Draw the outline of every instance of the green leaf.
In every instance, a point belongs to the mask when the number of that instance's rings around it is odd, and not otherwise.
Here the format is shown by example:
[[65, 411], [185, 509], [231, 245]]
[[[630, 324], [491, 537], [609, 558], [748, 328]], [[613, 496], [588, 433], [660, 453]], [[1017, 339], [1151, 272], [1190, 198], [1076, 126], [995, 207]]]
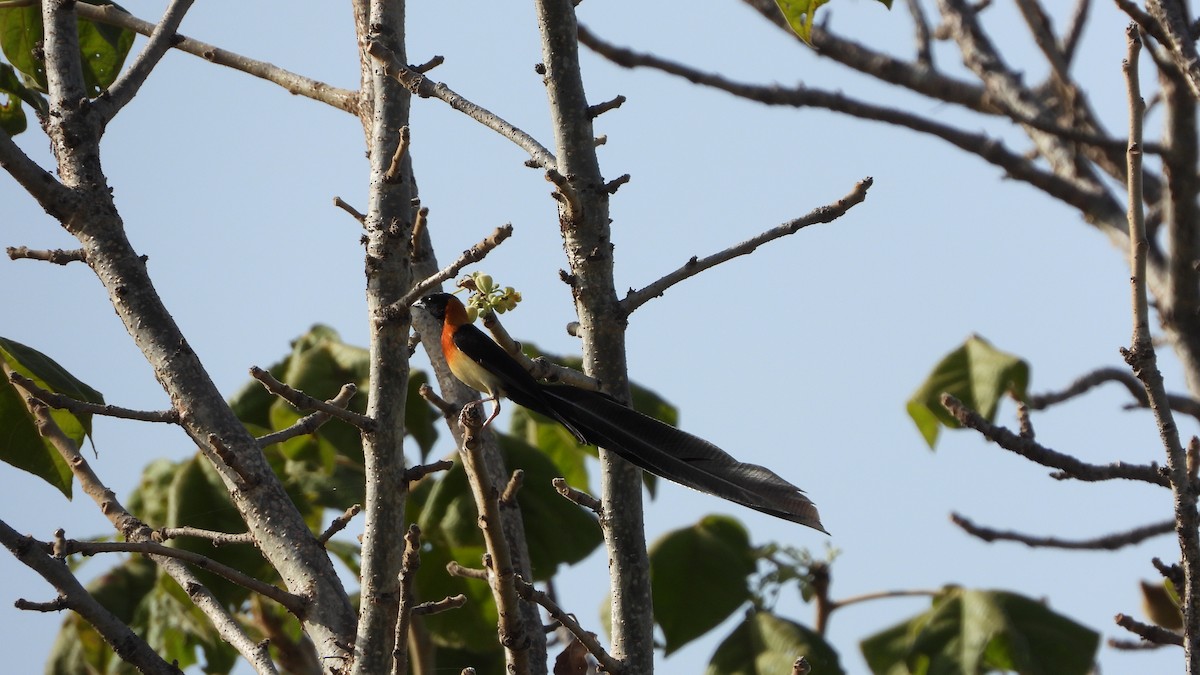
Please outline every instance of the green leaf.
[[[136, 36], [133, 31], [79, 19], [77, 23], [82, 70], [87, 95], [94, 98], [109, 87], [115, 80]], [[42, 51], [39, 45], [44, 37], [39, 5], [0, 9], [0, 49], [11, 64], [25, 75], [31, 87], [44, 92], [47, 88], [46, 75], [43, 61], [34, 55]], [[111, 4], [103, 0], [88, 0], [90, 5]]]
[[[739, 521], [727, 516], [710, 515], [703, 518], [695, 525], [670, 532], [659, 539], [649, 548], [650, 569], [655, 618], [665, 637], [665, 655], [669, 654], [717, 626], [752, 597], [746, 579], [756, 571], [756, 561], [747, 531]], [[703, 588], [706, 592], [698, 593], [697, 588]]]
[[805, 43], [811, 45], [811, 33], [816, 9], [825, 4], [830, 0], [776, 0], [776, 3], [790, 27]]
[[878, 675], [948, 675], [960, 673], [979, 674], [988, 672], [1013, 671], [1027, 675], [1085, 675], [1092, 671], [1099, 638], [1097, 633], [1051, 610], [1043, 603], [1009, 592], [949, 588], [935, 598], [929, 611], [863, 640], [861, 650], [872, 672]]
[[21, 91], [28, 91], [20, 81], [14, 69], [8, 64], [0, 63], [0, 128], [10, 136], [14, 136], [24, 131], [28, 127], [22, 104]]
[[25, 7], [0, 8], [0, 49], [14, 68], [24, 74], [32, 87], [44, 92], [47, 86], [43, 61], [34, 55], [42, 52], [39, 44], [43, 38], [43, 32], [40, 5], [35, 4]]
[[907, 411], [931, 449], [935, 446], [941, 427], [960, 428], [958, 422], [940, 403], [943, 393], [951, 394], [990, 421], [994, 419], [1001, 398], [1007, 394], [1020, 401], [1025, 401], [1031, 368], [1023, 359], [996, 349], [986, 340], [978, 336], [971, 336], [963, 345], [946, 355], [937, 365], [907, 403]]
[[[827, 4], [830, 0], [776, 0], [776, 4], [791, 28], [805, 43], [811, 45], [811, 32], [816, 11], [821, 6]], [[892, 0], [876, 0], [890, 9], [892, 5]]]
[[775, 675], [792, 672], [793, 661], [802, 656], [807, 659], [815, 675], [844, 675], [836, 651], [817, 633], [797, 623], [792, 622], [765, 611], [750, 612], [747, 617], [718, 647], [706, 671], [706, 675]]
[[[80, 19], [77, 24], [85, 85], [87, 95], [94, 98], [107, 89], [116, 79], [134, 41], [135, 32], [105, 24], [95, 23]], [[91, 4], [106, 4], [98, 0], [94, 0]]]
[[[71, 498], [72, 474], [58, 450], [38, 433], [35, 420], [25, 404], [23, 392], [5, 378], [0, 384], [0, 460], [38, 476], [60, 490], [66, 497]], [[104, 400], [101, 394], [73, 376], [52, 359], [36, 350], [11, 340], [0, 338], [0, 357], [16, 372], [32, 380], [41, 388], [87, 402], [103, 404]], [[51, 409], [50, 414], [57, 425], [78, 446], [91, 433], [91, 414], [74, 414], [64, 410]]]

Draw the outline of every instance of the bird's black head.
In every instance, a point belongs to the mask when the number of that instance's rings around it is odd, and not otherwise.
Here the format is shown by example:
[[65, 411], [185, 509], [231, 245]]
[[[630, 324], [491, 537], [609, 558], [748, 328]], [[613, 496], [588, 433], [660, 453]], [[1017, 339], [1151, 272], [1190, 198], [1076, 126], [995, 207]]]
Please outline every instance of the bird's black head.
[[452, 295], [445, 293], [429, 294], [414, 304], [414, 307], [421, 308], [430, 313], [437, 321], [444, 321], [449, 303], [458, 302]]

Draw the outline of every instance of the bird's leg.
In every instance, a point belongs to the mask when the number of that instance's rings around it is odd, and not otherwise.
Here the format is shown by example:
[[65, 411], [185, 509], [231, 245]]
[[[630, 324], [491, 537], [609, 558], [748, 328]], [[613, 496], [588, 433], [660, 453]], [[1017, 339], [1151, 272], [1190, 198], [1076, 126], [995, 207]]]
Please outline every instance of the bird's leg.
[[498, 415], [501, 408], [499, 396], [491, 396], [481, 400], [481, 404], [486, 401], [490, 400], [495, 404], [492, 412], [483, 423], [481, 429], [486, 429], [489, 425]]
[[494, 406], [493, 410], [480, 427], [481, 431], [487, 428], [492, 421], [497, 417], [500, 411], [500, 400], [498, 396], [490, 396], [470, 403], [471, 406], [482, 406], [489, 401], [493, 402]]

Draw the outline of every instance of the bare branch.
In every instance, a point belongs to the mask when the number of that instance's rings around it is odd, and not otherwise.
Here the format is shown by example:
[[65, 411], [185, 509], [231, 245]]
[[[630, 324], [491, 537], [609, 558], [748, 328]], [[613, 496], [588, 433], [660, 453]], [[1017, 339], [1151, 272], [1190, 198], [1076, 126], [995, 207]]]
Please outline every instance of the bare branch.
[[446, 566], [448, 574], [456, 577], [486, 580], [490, 577], [487, 569], [470, 568], [466, 567], [455, 561], [450, 561]]
[[212, 531], [192, 527], [184, 526], [171, 528], [164, 527], [154, 531], [152, 537], [153, 541], [164, 541], [175, 538], [186, 537], [200, 538], [210, 541], [216, 548], [223, 545], [256, 544], [252, 534], [248, 532], [242, 533], [228, 533]]
[[678, 269], [637, 291], [631, 290], [621, 302], [621, 308], [627, 316], [651, 299], [660, 296], [670, 287], [705, 270], [739, 256], [751, 253], [763, 244], [794, 233], [812, 224], [831, 222], [842, 216], [851, 208], [864, 200], [874, 180], [869, 177], [859, 182], [849, 193], [834, 203], [817, 208], [806, 215], [783, 224], [727, 249], [702, 259], [694, 257]]
[[[269, 63], [252, 59], [206, 43], [176, 34], [172, 40], [176, 49], [201, 57], [218, 65], [225, 66], [277, 84], [291, 93], [315, 100], [353, 114], [358, 115], [358, 96], [356, 92], [339, 88], [289, 71]], [[79, 2], [75, 10], [82, 18], [131, 30], [145, 36], [152, 36], [157, 25], [137, 18], [114, 5], [92, 5]]]
[[554, 168], [557, 163], [552, 153], [530, 135], [488, 110], [468, 100], [452, 90], [443, 83], [432, 81], [419, 72], [401, 63], [391, 51], [377, 41], [370, 41], [366, 50], [384, 66], [388, 75], [400, 82], [414, 94], [423, 98], [436, 98], [500, 134], [526, 151], [540, 168]]
[[412, 591], [415, 575], [421, 564], [420, 553], [420, 528], [412, 523], [404, 537], [405, 544], [400, 573], [398, 591], [400, 598], [392, 658], [391, 671], [392, 675], [405, 675], [409, 674], [408, 659], [408, 647], [411, 618], [414, 611], [414, 596]]
[[137, 553], [177, 559], [220, 576], [230, 582], [271, 599], [278, 603], [294, 615], [303, 616], [308, 604], [303, 598], [292, 594], [272, 584], [261, 581], [229, 566], [197, 553], [184, 549], [166, 546], [154, 541], [100, 542], [69, 540], [64, 541], [62, 556], [78, 553], [87, 556], [108, 552], [122, 552]]
[[78, 207], [78, 199], [74, 193], [25, 154], [12, 140], [8, 133], [0, 128], [0, 168], [8, 172], [39, 204], [48, 214], [60, 221], [67, 221]]
[[569, 384], [576, 387], [597, 391], [601, 391], [601, 383], [574, 369], [556, 364], [544, 357], [530, 358], [524, 354], [521, 343], [512, 338], [494, 311], [483, 318], [483, 323], [498, 343], [536, 379], [548, 382]]
[[[1057, 404], [1079, 396], [1093, 388], [1107, 382], [1115, 382], [1121, 384], [1137, 401], [1139, 406], [1149, 408], [1149, 400], [1140, 381], [1128, 370], [1116, 368], [1100, 368], [1092, 372], [1078, 378], [1061, 391], [1047, 392], [1029, 397], [1026, 403], [1032, 410], [1043, 410]], [[1200, 420], [1200, 401], [1181, 395], [1168, 395], [1167, 402], [1171, 409], [1183, 413]]]
[[553, 479], [552, 483], [560, 495], [580, 506], [588, 509], [592, 511], [598, 516], [603, 518], [603, 506], [601, 501], [593, 496], [570, 486], [564, 478], [560, 477]]
[[589, 106], [587, 110], [590, 117], [594, 118], [606, 112], [619, 108], [627, 99], [624, 95], [619, 95], [611, 99], [602, 103]]
[[[99, 603], [79, 582], [65, 564], [46, 553], [43, 545], [30, 537], [21, 536], [6, 523], [0, 520], [0, 541], [17, 559], [40, 575], [60, 592], [59, 600], [51, 604], [60, 604], [75, 611], [93, 626], [106, 643], [126, 661], [136, 666], [141, 672], [156, 675], [182, 675], [182, 671], [164, 660], [150, 648], [148, 644], [122, 621]], [[34, 603], [27, 603], [26, 608], [45, 612], [46, 606], [27, 606]]]
[[1180, 71], [1185, 75], [1193, 97], [1200, 98], [1200, 58], [1195, 45], [1196, 40], [1191, 30], [1191, 20], [1185, 3], [1180, 0], [1147, 0], [1147, 8], [1163, 31], [1164, 45], [1170, 49], [1172, 57]]
[[485, 566], [489, 571], [488, 580], [500, 619], [499, 626], [500, 642], [504, 646], [507, 663], [511, 672], [528, 672], [529, 664], [528, 646], [531, 640], [522, 621], [517, 590], [514, 584], [518, 578], [509, 541], [504, 532], [499, 499], [499, 490], [488, 468], [481, 441], [482, 418], [477, 405], [466, 405], [458, 417], [463, 431], [460, 454], [479, 516], [478, 524], [483, 536], [486, 549]]
[[534, 602], [543, 607], [551, 617], [559, 622], [571, 632], [574, 637], [580, 641], [600, 664], [603, 671], [613, 675], [617, 675], [624, 672], [623, 664], [607, 653], [596, 638], [595, 634], [583, 629], [573, 616], [565, 612], [545, 593], [537, 589], [530, 583], [517, 577], [516, 582], [517, 591], [524, 600]]
[[496, 228], [489, 236], [462, 253], [456, 260], [433, 275], [419, 282], [401, 298], [384, 308], [383, 313], [385, 318], [397, 316], [401, 312], [407, 311], [410, 306], [425, 295], [436, 286], [456, 275], [465, 266], [478, 262], [510, 236], [514, 230], [510, 223]]
[[441, 600], [422, 603], [417, 605], [412, 608], [412, 615], [429, 615], [447, 611], [465, 606], [467, 602], [466, 596], [462, 594], [458, 594], [453, 596], [449, 596]]
[[411, 137], [410, 127], [404, 125], [400, 130], [398, 142], [390, 163], [384, 175], [384, 181], [390, 183], [394, 183], [402, 178], [403, 161], [407, 153]]
[[932, 47], [932, 33], [929, 22], [922, 7], [921, 0], [905, 0], [905, 4], [909, 7], [911, 17], [914, 24], [917, 53], [917, 64], [932, 70], [934, 66]]
[[1118, 625], [1152, 643], [1158, 644], [1184, 646], [1184, 641], [1182, 635], [1157, 626], [1142, 623], [1125, 614], [1116, 614], [1115, 621]]
[[501, 509], [510, 508], [517, 505], [516, 499], [518, 493], [523, 486], [525, 477], [524, 470], [520, 469], [516, 469], [511, 474], [509, 479], [499, 497], [498, 504]]
[[444, 63], [445, 60], [443, 56], [439, 55], [435, 55], [423, 64], [411, 66], [411, 67], [415, 72], [424, 74]]
[[1169, 482], [1156, 465], [1134, 465], [1118, 462], [1106, 466], [1085, 463], [1075, 457], [1051, 450], [1030, 439], [1023, 438], [1007, 429], [993, 424], [952, 396], [944, 394], [940, 402], [962, 425], [977, 431], [1003, 448], [1041, 465], [1061, 470], [1065, 476], [1083, 481], [1099, 481], [1117, 479], [1137, 480], [1169, 488]]
[[32, 380], [13, 371], [8, 377], [11, 382], [23, 389], [36, 399], [53, 408], [67, 410], [73, 413], [102, 415], [140, 421], [178, 424], [180, 420], [179, 414], [176, 410], [154, 411], [140, 411], [107, 404], [98, 404], [82, 401], [60, 394], [43, 389]]
[[[846, 96], [839, 92], [830, 92], [801, 86], [793, 88], [752, 85], [735, 82], [718, 75], [706, 73], [648, 54], [642, 54], [609, 46], [618, 53], [630, 55], [625, 59], [634, 65], [650, 67], [763, 104], [827, 109], [854, 117], [891, 124], [934, 136], [1005, 170], [1009, 177], [1029, 184], [1089, 215], [1089, 219], [1106, 225], [1121, 220], [1121, 208], [1102, 187], [1091, 181], [1067, 178], [1039, 168], [1032, 160], [1009, 150], [998, 140], [984, 134], [967, 132], [949, 125], [900, 110], [863, 102]], [[1022, 113], [1022, 119], [1035, 119], [1032, 115]], [[621, 65], [625, 64], [602, 52], [607, 57]], [[998, 112], [994, 103], [989, 111]]]
[[194, 0], [172, 0], [159, 23], [150, 34], [147, 42], [130, 67], [120, 74], [107, 92], [96, 101], [97, 112], [107, 124], [136, 94], [154, 68], [176, 40], [176, 32], [184, 17]]
[[1032, 548], [1053, 548], [1075, 550], [1114, 550], [1139, 543], [1153, 537], [1174, 532], [1175, 526], [1174, 520], [1166, 521], [1090, 539], [1070, 540], [1053, 537], [1039, 537], [1011, 531], [1002, 531], [977, 525], [968, 519], [956, 513], [951, 515], [952, 522], [971, 535], [988, 542], [1001, 541], [1012, 541], [1022, 543]]
[[1075, 8], [1072, 14], [1060, 45], [1060, 49], [1068, 66], [1073, 60], [1090, 10], [1091, 0], [1076, 0]]
[[289, 402], [298, 409], [308, 409], [320, 411], [347, 422], [364, 431], [371, 431], [375, 425], [375, 420], [367, 416], [347, 410], [332, 403], [315, 398], [278, 381], [267, 371], [255, 366], [250, 368], [250, 373], [252, 377], [260, 381], [267, 390]]
[[25, 259], [44, 261], [60, 265], [66, 265], [72, 262], [86, 262], [85, 252], [80, 249], [70, 250], [59, 249], [47, 250], [36, 250], [23, 246], [6, 248], [6, 253], [12, 260]]
[[[85, 493], [89, 496], [118, 531], [130, 542], [151, 541], [155, 532], [131, 514], [118, 500], [114, 492], [105, 486], [79, 451], [74, 441], [65, 435], [51, 416], [47, 406], [33, 399], [27, 399], [26, 404], [35, 419], [40, 434], [49, 441], [62, 456]], [[267, 653], [247, 636], [235, 619], [209, 589], [203, 585], [182, 562], [160, 555], [152, 555], [152, 559], [188, 594], [191, 599], [213, 624], [219, 635], [255, 666], [259, 673], [274, 673], [275, 669]], [[0, 366], [10, 377], [14, 371], [1, 359]]]
[[324, 545], [338, 532], [346, 528], [350, 521], [362, 510], [362, 506], [356, 503], [345, 510], [342, 515], [336, 517], [318, 538], [319, 542]]
[[844, 598], [830, 603], [830, 612], [850, 605], [882, 599], [906, 597], [935, 597], [944, 591], [936, 590], [910, 589], [903, 589], [899, 590], [879, 591]]
[[[294, 437], [313, 433], [334, 417], [327, 412], [317, 411], [306, 416], [284, 429], [264, 435], [256, 439], [260, 448], [265, 448], [273, 444], [285, 441]], [[357, 387], [352, 383], [346, 383], [340, 390], [337, 396], [327, 401], [327, 403], [344, 409], [357, 392]]]
[[[1173, 494], [1175, 520], [1185, 579], [1182, 597], [1193, 599], [1200, 596], [1200, 516], [1197, 512], [1197, 495], [1189, 475], [1186, 456], [1167, 398], [1150, 331], [1146, 276], [1148, 244], [1143, 208], [1141, 139], [1145, 105], [1140, 93], [1138, 62], [1142, 46], [1137, 27], [1131, 24], [1127, 30], [1128, 54], [1122, 65], [1126, 81], [1130, 116], [1130, 143], [1128, 153], [1128, 208], [1133, 326], [1130, 348], [1122, 351], [1126, 361], [1144, 385], [1150, 407], [1154, 414], [1167, 459], [1167, 472]], [[1183, 602], [1183, 622], [1185, 634], [1192, 636], [1200, 635], [1200, 607], [1195, 601]], [[1200, 672], [1200, 650], [1194, 639], [1184, 646], [1188, 672]], [[1195, 66], [1195, 46], [1189, 37], [1191, 60]], [[1151, 1], [1151, 11], [1162, 5]]]
[[339, 196], [335, 196], [333, 202], [335, 206], [345, 211], [358, 221], [360, 225], [364, 223], [365, 219], [365, 215], [358, 211], [352, 206], [346, 202]]
[[412, 467], [406, 471], [405, 478], [410, 482], [418, 481], [426, 476], [438, 471], [446, 471], [452, 469], [454, 464], [451, 460], [442, 460]]

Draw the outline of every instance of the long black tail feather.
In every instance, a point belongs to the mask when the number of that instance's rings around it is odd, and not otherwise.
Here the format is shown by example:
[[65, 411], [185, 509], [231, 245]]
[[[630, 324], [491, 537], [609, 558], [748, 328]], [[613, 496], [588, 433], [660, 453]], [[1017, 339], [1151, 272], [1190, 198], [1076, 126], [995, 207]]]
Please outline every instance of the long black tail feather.
[[628, 461], [661, 477], [702, 492], [716, 496], [762, 512], [825, 532], [815, 506], [800, 489], [765, 467], [741, 462], [711, 443], [634, 410], [601, 393], [564, 385], [542, 385], [541, 401], [514, 401], [550, 417], [568, 420], [586, 441], [613, 451]]

